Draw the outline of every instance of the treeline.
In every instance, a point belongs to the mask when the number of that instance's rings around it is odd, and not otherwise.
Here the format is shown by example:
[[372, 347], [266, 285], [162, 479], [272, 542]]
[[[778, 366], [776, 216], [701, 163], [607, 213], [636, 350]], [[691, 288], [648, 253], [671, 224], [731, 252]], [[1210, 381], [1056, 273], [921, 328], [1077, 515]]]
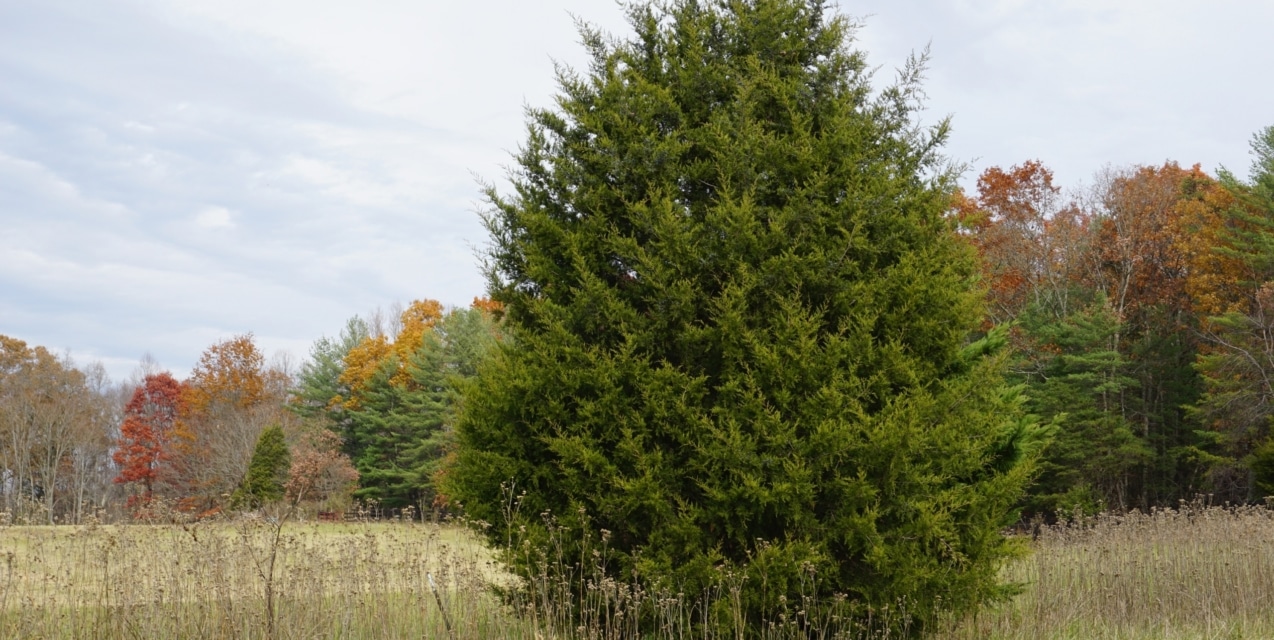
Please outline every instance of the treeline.
[[1271, 376], [1274, 372], [1274, 130], [1272, 126], [1254, 138], [1255, 163], [1248, 181], [1223, 170], [1217, 177], [1172, 163], [1102, 171], [1090, 187], [1066, 196], [1053, 182], [1052, 172], [1038, 162], [984, 171], [971, 194], [958, 194], [952, 212], [960, 233], [980, 255], [987, 302], [986, 326], [1009, 325], [1015, 349], [1011, 377], [1025, 387], [1029, 409], [1052, 434], [1027, 505], [1028, 514], [1152, 507], [1209, 493], [1214, 501], [1250, 502], [1274, 492], [1274, 442], [1270, 435]]
[[121, 417], [121, 405], [100, 364], [77, 369], [68, 358], [57, 356], [42, 347], [31, 347], [21, 341], [0, 334], [0, 523], [15, 518], [36, 522], [76, 521], [105, 506], [112, 472], [111, 452]]
[[357, 476], [339, 453], [339, 439], [328, 435], [322, 427], [292, 412], [291, 394], [295, 381], [284, 360], [269, 365], [249, 334], [217, 342], [203, 353], [187, 379], [179, 381], [167, 371], [147, 372], [132, 390], [126, 403], [112, 455], [117, 471], [111, 482], [122, 487], [128, 513], [135, 517], [164, 518], [175, 512], [201, 517], [219, 513], [227, 508], [252, 505], [259, 489], [248, 482], [255, 451], [274, 434], [283, 433], [294, 463], [281, 470], [284, 476], [279, 483], [308, 489], [296, 498], [321, 504], [342, 499], [352, 488]]
[[188, 378], [181, 380], [147, 360], [130, 381], [112, 385], [99, 363], [79, 369], [69, 359], [0, 335], [0, 522], [80, 523], [89, 518], [165, 519], [208, 516], [284, 498], [313, 510], [341, 510], [358, 500], [388, 508], [428, 508], [434, 505], [433, 479], [448, 451], [448, 422], [455, 409], [455, 383], [469, 374], [498, 337], [495, 305], [479, 299], [472, 309], [445, 310], [438, 301], [414, 301], [406, 310], [351, 319], [337, 338], [316, 341], [311, 359], [295, 372], [284, 357], [269, 364], [250, 334], [219, 341], [204, 351]]
[[[1255, 167], [1247, 179], [1170, 163], [1102, 171], [1088, 188], [1065, 193], [1039, 161], [983, 171], [971, 193], [955, 193], [950, 215], [955, 230], [980, 257], [987, 302], [984, 330], [1006, 325], [1014, 348], [1010, 375], [1024, 390], [1028, 409], [1049, 433], [1039, 475], [1024, 506], [1026, 516], [1169, 505], [1207, 493], [1217, 502], [1252, 502], [1274, 493], [1274, 381], [1274, 131], [1273, 126], [1254, 137]], [[276, 479], [279, 493], [321, 509], [339, 509], [356, 499], [390, 509], [431, 510], [447, 505], [435, 486], [446, 469], [463, 383], [502, 338], [499, 305], [480, 298], [468, 309], [446, 309], [433, 299], [347, 321], [336, 337], [319, 339], [299, 371], [282, 361], [269, 365], [248, 334], [209, 346], [185, 381], [149, 365], [129, 383], [110, 384], [100, 364], [81, 368], [43, 348], [0, 335], [0, 507], [9, 518], [76, 523], [95, 513], [155, 517], [165, 509], [196, 516], [257, 504], [249, 470], [267, 427], [278, 427], [286, 446], [287, 466]]]

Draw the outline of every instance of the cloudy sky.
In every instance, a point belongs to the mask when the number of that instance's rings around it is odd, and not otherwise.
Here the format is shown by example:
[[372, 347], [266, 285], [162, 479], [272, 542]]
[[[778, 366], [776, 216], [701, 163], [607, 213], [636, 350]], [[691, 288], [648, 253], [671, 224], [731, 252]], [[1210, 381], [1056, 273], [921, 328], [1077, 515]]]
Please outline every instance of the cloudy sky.
[[[348, 317], [424, 296], [463, 306], [484, 290], [474, 251], [486, 242], [478, 217], [481, 181], [502, 185], [504, 169], [524, 135], [523, 107], [549, 105], [554, 91], [553, 60], [582, 68], [574, 16], [621, 36], [627, 32], [620, 6], [609, 0], [493, 0], [477, 3], [430, 0], [216, 0], [0, 0], [0, 333], [69, 353], [78, 363], [100, 360], [117, 380], [127, 376], [145, 353], [184, 376], [207, 345], [250, 330], [267, 354], [286, 352], [303, 359], [315, 338], [336, 333]], [[1079, 185], [1104, 166], [1172, 161], [1247, 174], [1250, 135], [1274, 122], [1274, 84], [1264, 75], [1274, 64], [1267, 27], [1274, 22], [1274, 1], [1225, 0], [1204, 4], [1174, 0], [842, 0], [841, 11], [864, 20], [858, 39], [884, 84], [911, 51], [930, 45], [929, 120], [952, 115], [955, 130], [947, 151], [971, 166], [966, 182], [986, 167], [1038, 159], [1054, 169], [1061, 185]]]

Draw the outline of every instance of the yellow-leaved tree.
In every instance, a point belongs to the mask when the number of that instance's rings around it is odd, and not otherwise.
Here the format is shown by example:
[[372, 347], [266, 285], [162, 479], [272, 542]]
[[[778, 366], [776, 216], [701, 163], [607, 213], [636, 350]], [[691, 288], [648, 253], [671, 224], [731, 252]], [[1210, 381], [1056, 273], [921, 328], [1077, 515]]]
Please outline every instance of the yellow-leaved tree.
[[443, 305], [434, 299], [414, 300], [399, 316], [398, 331], [392, 337], [383, 333], [367, 336], [345, 356], [345, 368], [339, 379], [342, 385], [349, 390], [349, 397], [341, 400], [347, 410], [358, 410], [361, 404], [361, 397], [381, 367], [388, 366], [395, 368], [389, 377], [392, 384], [405, 387], [411, 385], [411, 377], [407, 371], [407, 364], [412, 354], [420, 348], [425, 335], [443, 316]]

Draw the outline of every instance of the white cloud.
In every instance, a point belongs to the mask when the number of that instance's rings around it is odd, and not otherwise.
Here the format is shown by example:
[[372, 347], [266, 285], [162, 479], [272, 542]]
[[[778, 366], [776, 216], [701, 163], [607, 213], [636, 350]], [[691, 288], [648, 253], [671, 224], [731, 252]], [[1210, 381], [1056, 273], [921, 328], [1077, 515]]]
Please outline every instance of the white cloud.
[[0, 202], [5, 202], [10, 211], [0, 214], [0, 218], [23, 214], [36, 217], [40, 212], [16, 210], [26, 198], [34, 197], [55, 205], [61, 209], [76, 211], [87, 217], [98, 217], [118, 222], [130, 217], [130, 209], [121, 203], [86, 195], [79, 186], [40, 162], [0, 153]]
[[218, 206], [206, 207], [195, 215], [195, 223], [198, 227], [209, 230], [229, 230], [235, 228], [234, 215], [231, 211], [223, 207]]

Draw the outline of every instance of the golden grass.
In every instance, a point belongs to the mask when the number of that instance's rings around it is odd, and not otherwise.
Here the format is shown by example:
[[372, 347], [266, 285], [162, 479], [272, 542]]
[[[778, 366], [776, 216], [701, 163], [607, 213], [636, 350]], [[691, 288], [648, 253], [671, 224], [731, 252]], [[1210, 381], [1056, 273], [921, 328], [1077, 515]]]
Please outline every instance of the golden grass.
[[[0, 530], [0, 637], [206, 637], [242, 638], [269, 637], [264, 604], [266, 565], [275, 527], [268, 522], [247, 520], [220, 524], [62, 527], [7, 527]], [[461, 528], [410, 523], [288, 524], [280, 532], [274, 587], [278, 604], [275, 638], [353, 638], [446, 637], [448, 621], [457, 637], [484, 637], [489, 627], [507, 628], [512, 621], [486, 592], [489, 583], [508, 579], [496, 570], [488, 552]], [[447, 622], [440, 615], [438, 601], [449, 610]], [[436, 598], [428, 583], [431, 575], [438, 590]]]
[[1006, 580], [1026, 584], [1025, 591], [1011, 602], [989, 608], [946, 635], [952, 639], [1067, 639], [1274, 638], [1274, 511], [1264, 507], [1212, 508], [1186, 506], [1178, 510], [1156, 510], [1149, 514], [1103, 515], [1091, 520], [1042, 528], [1031, 555], [1008, 566], [1004, 573]]
[[[233, 522], [169, 525], [0, 527], [0, 638], [687, 638], [705, 603], [676, 595], [647, 593], [600, 577], [587, 585], [586, 610], [569, 611], [554, 599], [567, 585], [528, 584], [516, 613], [491, 595], [491, 583], [514, 584], [492, 561], [490, 553], [461, 527], [412, 523], [286, 524], [280, 531], [275, 582], [276, 624], [266, 624], [264, 564], [276, 529], [269, 521], [248, 519]], [[1025, 584], [1022, 595], [953, 624], [938, 636], [944, 640], [1066, 638], [1274, 638], [1274, 510], [1248, 507], [1236, 509], [1196, 508], [1107, 517], [1042, 529], [1029, 555], [1004, 568], [1005, 579]], [[756, 633], [764, 638], [865, 637], [850, 627], [789, 621]], [[637, 629], [635, 612], [643, 607], [646, 628]], [[730, 598], [725, 587], [714, 598]]]

